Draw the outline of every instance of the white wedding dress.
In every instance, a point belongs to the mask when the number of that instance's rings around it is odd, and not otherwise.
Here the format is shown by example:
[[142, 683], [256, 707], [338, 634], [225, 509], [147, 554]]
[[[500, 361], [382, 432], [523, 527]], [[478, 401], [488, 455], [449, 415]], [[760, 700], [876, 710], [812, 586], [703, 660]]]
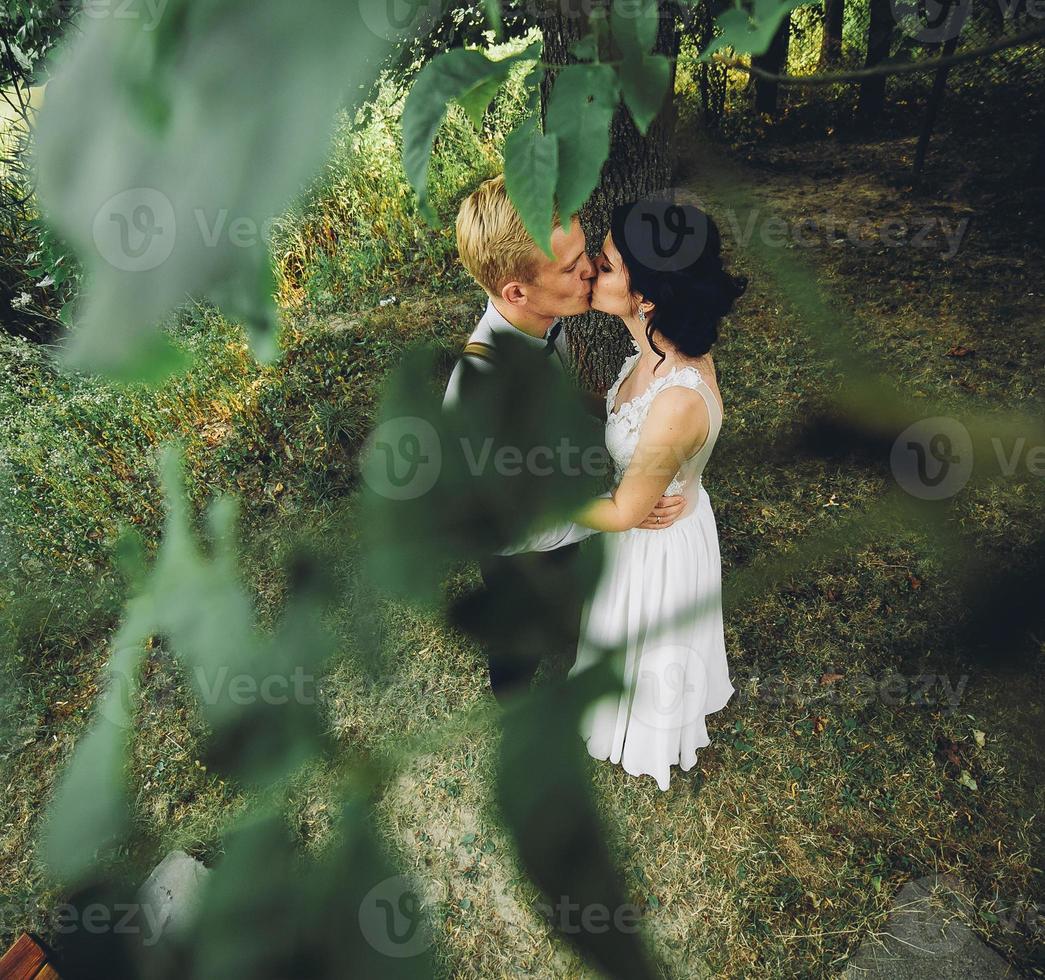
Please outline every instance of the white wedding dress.
[[605, 647], [619, 647], [611, 658], [624, 692], [603, 697], [588, 707], [581, 720], [581, 733], [593, 758], [619, 763], [632, 775], [652, 774], [662, 791], [668, 789], [672, 764], [688, 772], [696, 763], [697, 749], [710, 743], [704, 716], [722, 709], [735, 691], [729, 677], [722, 621], [720, 553], [715, 519], [701, 477], [720, 430], [723, 414], [713, 393], [695, 366], [677, 367], [655, 381], [641, 394], [613, 411], [618, 391], [640, 357], [638, 352], [628, 358], [607, 394], [606, 446], [615, 463], [615, 480], [618, 484], [636, 449], [641, 427], [655, 396], [669, 386], [683, 386], [701, 393], [710, 414], [710, 429], [703, 447], [683, 463], [664, 494], [686, 496], [688, 513], [668, 528], [604, 534], [605, 564], [597, 587], [583, 610], [577, 658], [569, 673], [570, 677], [600, 661]]

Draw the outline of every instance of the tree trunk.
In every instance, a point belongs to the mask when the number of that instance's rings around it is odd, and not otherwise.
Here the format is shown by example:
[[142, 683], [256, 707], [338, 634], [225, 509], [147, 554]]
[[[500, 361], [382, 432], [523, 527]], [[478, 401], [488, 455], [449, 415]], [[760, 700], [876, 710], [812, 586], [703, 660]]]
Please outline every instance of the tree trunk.
[[1033, 187], [1045, 186], [1045, 129], [1040, 133], [1038, 144], [1031, 163], [1031, 167], [1028, 176], [1028, 184]]
[[844, 0], [824, 0], [824, 24], [819, 62], [819, 70], [831, 69], [838, 64], [841, 54], [844, 14]]
[[[943, 100], [948, 72], [948, 67], [944, 66], [936, 70], [933, 87], [927, 105], [922, 128], [916, 150], [914, 166], [914, 174], [916, 183], [921, 180], [928, 146], [942, 100]], [[958, 38], [956, 34], [945, 42], [942, 49], [941, 56], [946, 57], [953, 54], [958, 44]]]
[[[672, 175], [671, 140], [674, 128], [674, 62], [679, 46], [677, 23], [671, 6], [662, 2], [657, 40], [654, 50], [673, 58], [671, 79], [663, 108], [645, 136], [640, 135], [624, 106], [619, 107], [612, 124], [610, 154], [602, 172], [600, 183], [578, 215], [586, 236], [588, 255], [594, 258], [599, 252], [608, 227], [610, 210], [614, 206], [669, 187]], [[619, 319], [594, 311], [563, 320], [570, 351], [581, 383], [589, 388], [604, 392], [614, 380], [624, 359], [632, 350], [630, 338]], [[544, 59], [547, 64], [564, 65], [576, 61], [569, 53], [569, 48], [587, 29], [587, 22], [564, 4], [555, 4], [542, 11], [541, 25], [544, 35]], [[542, 95], [542, 114], [551, 88], [551, 77], [545, 79]]]
[[[772, 40], [768, 49], [763, 55], [751, 57], [752, 65], [774, 74], [785, 74], [788, 57], [791, 17], [789, 13], [783, 20]], [[755, 91], [755, 112], [771, 115], [776, 115], [779, 90], [779, 82], [756, 78], [754, 83]]]
[[[894, 28], [894, 20], [890, 0], [870, 0], [867, 52], [865, 67], [870, 68], [877, 66], [889, 56]], [[861, 84], [859, 99], [859, 114], [865, 119], [873, 119], [880, 115], [884, 108], [886, 85], [886, 75], [881, 75], [865, 79]]]

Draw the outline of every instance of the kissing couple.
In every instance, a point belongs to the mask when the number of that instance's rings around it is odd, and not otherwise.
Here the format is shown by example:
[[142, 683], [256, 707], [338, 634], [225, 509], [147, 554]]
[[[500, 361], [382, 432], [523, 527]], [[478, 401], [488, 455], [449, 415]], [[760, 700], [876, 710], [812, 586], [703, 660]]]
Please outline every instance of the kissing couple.
[[[650, 775], [667, 791], [672, 764], [687, 772], [695, 765], [697, 749], [710, 743], [704, 717], [725, 707], [735, 690], [729, 678], [722, 621], [720, 552], [715, 518], [702, 477], [722, 425], [723, 405], [711, 352], [721, 320], [746, 288], [746, 280], [724, 270], [718, 227], [694, 205], [671, 205], [693, 235], [669, 261], [649, 245], [648, 212], [664, 214], [664, 202], [639, 201], [615, 207], [600, 252], [594, 260], [587, 255], [585, 235], [576, 216], [553, 215], [552, 260], [532, 241], [499, 176], [485, 181], [462, 202], [455, 226], [460, 261], [487, 294], [487, 306], [450, 377], [442, 404], [467, 406], [461, 384], [465, 359], [482, 371], [497, 371], [492, 342], [498, 334], [514, 334], [547, 351], [547, 371], [567, 371], [568, 353], [559, 318], [596, 310], [620, 319], [634, 345], [598, 410], [605, 419], [605, 444], [614, 465], [613, 490], [581, 507], [567, 525], [550, 528], [481, 561], [484, 595], [493, 600], [528, 594], [522, 584], [540, 582], [551, 603], [571, 594], [570, 579], [584, 539], [602, 532], [605, 547], [602, 571], [593, 594], [566, 615], [569, 628], [557, 633], [556, 653], [573, 658], [570, 677], [595, 665], [610, 647], [621, 690], [589, 704], [581, 720], [581, 734], [592, 757], [613, 762], [634, 776]], [[527, 689], [543, 657], [540, 650], [493, 642], [487, 648], [491, 690], [503, 705]]]

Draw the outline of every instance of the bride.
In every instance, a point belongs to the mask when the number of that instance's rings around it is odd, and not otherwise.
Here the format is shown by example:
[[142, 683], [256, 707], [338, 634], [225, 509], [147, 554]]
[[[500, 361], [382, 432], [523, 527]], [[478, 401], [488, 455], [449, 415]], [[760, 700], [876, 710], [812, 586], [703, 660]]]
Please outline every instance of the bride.
[[[606, 444], [616, 469], [613, 494], [593, 500], [573, 518], [577, 523], [608, 533], [602, 576], [584, 610], [576, 661], [568, 673], [571, 677], [598, 662], [609, 650], [623, 691], [596, 700], [582, 717], [581, 732], [591, 756], [621, 764], [630, 775], [652, 775], [662, 791], [669, 789], [670, 765], [688, 771], [695, 765], [697, 748], [710, 744], [704, 717], [725, 707], [735, 689], [729, 679], [722, 624], [720, 552], [714, 515], [701, 477], [721, 427], [723, 407], [710, 350], [717, 338], [718, 324], [746, 288], [746, 280], [724, 271], [719, 231], [711, 219], [691, 204], [674, 207], [695, 235], [695, 245], [669, 262], [638, 244], [642, 202], [616, 207], [597, 265], [591, 307], [621, 318], [636, 346], [606, 396]], [[682, 514], [669, 529], [643, 529], [639, 526], [663, 494], [682, 494], [687, 502]]]

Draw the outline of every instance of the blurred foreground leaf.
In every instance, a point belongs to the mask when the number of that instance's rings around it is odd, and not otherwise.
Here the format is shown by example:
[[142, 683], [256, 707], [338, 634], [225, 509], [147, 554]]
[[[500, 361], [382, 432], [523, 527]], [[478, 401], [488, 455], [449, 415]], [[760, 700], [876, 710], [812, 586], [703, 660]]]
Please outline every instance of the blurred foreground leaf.
[[229, 835], [225, 857], [213, 873], [204, 895], [194, 939], [192, 976], [202, 980], [240, 975], [260, 980], [300, 976], [335, 979], [345, 977], [421, 978], [433, 975], [429, 949], [433, 938], [416, 888], [409, 879], [398, 874], [376, 840], [365, 799], [351, 795], [344, 808], [335, 844], [319, 858], [302, 857], [279, 815], [264, 811], [252, 814]]
[[129, 808], [124, 770], [137, 688], [137, 677], [144, 643], [150, 632], [153, 610], [150, 595], [131, 601], [124, 624], [114, 639], [99, 710], [89, 729], [77, 745], [46, 813], [41, 834], [42, 860], [56, 879], [70, 884], [85, 880], [101, 853], [118, 842], [129, 825]]
[[433, 388], [434, 360], [432, 352], [416, 351], [407, 356], [391, 380], [383, 401], [379, 421], [368, 442], [362, 464], [364, 480], [363, 529], [368, 560], [375, 583], [396, 595], [435, 601], [448, 563], [491, 554], [523, 538], [531, 530], [560, 522], [600, 491], [610, 466], [603, 444], [602, 425], [586, 413], [578, 391], [565, 374], [548, 365], [544, 351], [508, 334], [495, 340], [496, 371], [484, 371], [465, 361], [459, 404], [443, 412], [440, 393]]
[[603, 975], [627, 980], [656, 977], [640, 931], [640, 910], [629, 902], [606, 845], [606, 832], [598, 816], [592, 796], [587, 752], [577, 729], [584, 707], [605, 694], [620, 690], [607, 659], [567, 680], [543, 686], [504, 713], [497, 768], [497, 792], [502, 814], [517, 844], [520, 861], [549, 904], [543, 910], [551, 922]]
[[718, 33], [700, 56], [701, 60], [707, 59], [716, 51], [726, 47], [732, 48], [736, 54], [760, 55], [765, 53], [785, 16], [798, 7], [807, 4], [810, 0], [754, 0], [748, 10], [738, 1], [735, 6], [725, 10], [716, 17]]
[[128, 0], [115, 15], [80, 18], [81, 34], [73, 38], [56, 65], [38, 121], [37, 156], [40, 201], [47, 218], [76, 251], [87, 271], [84, 311], [66, 354], [73, 367], [155, 381], [182, 365], [170, 343], [157, 332], [161, 319], [191, 296], [210, 296], [231, 316], [245, 321], [255, 355], [267, 360], [275, 356], [277, 323], [267, 243], [269, 225], [322, 162], [337, 106], [358, 99], [387, 45], [363, 20], [360, 5], [340, 5], [321, 0], [170, 0], [165, 4]]
[[324, 589], [315, 581], [300, 581], [275, 636], [266, 640], [256, 631], [252, 607], [237, 577], [237, 562], [231, 540], [235, 510], [230, 501], [219, 501], [210, 509], [215, 554], [211, 560], [201, 554], [192, 533], [176, 449], [167, 447], [160, 468], [169, 515], [155, 565], [139, 595], [129, 603], [125, 621], [114, 640], [98, 715], [77, 747], [47, 812], [44, 834], [44, 860], [54, 877], [68, 884], [82, 880], [103, 857], [102, 851], [118, 843], [129, 825], [124, 770], [137, 700], [137, 674], [145, 641], [153, 634], [165, 635], [189, 672], [210, 730], [208, 757], [224, 774], [258, 786], [270, 786], [320, 750], [323, 741], [315, 705], [316, 674], [332, 648], [319, 623]]

